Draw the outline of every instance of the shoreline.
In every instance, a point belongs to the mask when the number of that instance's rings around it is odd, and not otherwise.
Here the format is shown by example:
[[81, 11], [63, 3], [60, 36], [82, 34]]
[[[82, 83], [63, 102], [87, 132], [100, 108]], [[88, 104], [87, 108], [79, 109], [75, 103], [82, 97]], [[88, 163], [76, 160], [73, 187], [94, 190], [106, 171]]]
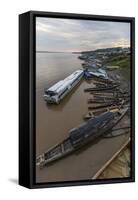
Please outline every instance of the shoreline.
[[[82, 53], [79, 59], [83, 60], [82, 66], [83, 68], [91, 71], [96, 70], [100, 68], [105, 70], [108, 75], [108, 77], [110, 77], [115, 81], [119, 81], [120, 83], [120, 88], [123, 90], [128, 90], [128, 94], [130, 94], [131, 93], [130, 88], [130, 77], [129, 73], [130, 69], [130, 62], [126, 63], [126, 66], [113, 66], [111, 69], [106, 67], [108, 63], [116, 63], [110, 61], [115, 60], [118, 62], [117, 58], [124, 60], [128, 59], [129, 57], [129, 53], [123, 52], [116, 53], [109, 56], [109, 54], [103, 54], [101, 53], [100, 55], [95, 52], [84, 52], [86, 53]], [[131, 153], [130, 147], [128, 144], [127, 151], [125, 151], [121, 146], [121, 150], [119, 151], [119, 155], [116, 153], [117, 156], [113, 156], [105, 165], [103, 165], [92, 179], [96, 179], [105, 178], [103, 179], [114, 177], [114, 178], [123, 177], [129, 177], [129, 171], [130, 171], [128, 163], [130, 164], [131, 160], [130, 161]], [[130, 116], [128, 112], [127, 116], [127, 120], [123, 119], [122, 120], [121, 125], [124, 124], [129, 123], [130, 119]], [[121, 157], [122, 161], [120, 163], [120, 159]], [[131, 139], [132, 138], [129, 138], [129, 143]], [[118, 169], [123, 169], [119, 171]], [[127, 104], [130, 105], [130, 102]], [[127, 155], [127, 159], [125, 159], [126, 157]]]

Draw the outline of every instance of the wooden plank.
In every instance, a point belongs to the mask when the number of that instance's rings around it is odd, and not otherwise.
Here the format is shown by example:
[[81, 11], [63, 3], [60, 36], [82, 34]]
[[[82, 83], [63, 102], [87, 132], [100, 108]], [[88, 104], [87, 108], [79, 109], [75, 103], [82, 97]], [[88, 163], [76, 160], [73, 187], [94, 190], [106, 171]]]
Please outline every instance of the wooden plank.
[[107, 162], [102, 166], [92, 178], [92, 180], [97, 179], [101, 174], [114, 160], [129, 144], [130, 142], [130, 138], [128, 138], [128, 139], [121, 147]]

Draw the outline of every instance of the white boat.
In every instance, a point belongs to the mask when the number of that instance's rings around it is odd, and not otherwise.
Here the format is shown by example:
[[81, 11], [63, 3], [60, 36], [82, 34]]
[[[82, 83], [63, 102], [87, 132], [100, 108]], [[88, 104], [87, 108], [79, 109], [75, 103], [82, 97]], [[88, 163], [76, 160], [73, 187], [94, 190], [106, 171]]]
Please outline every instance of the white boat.
[[77, 85], [83, 76], [84, 72], [83, 70], [78, 70], [74, 72], [66, 78], [65, 79], [58, 82], [51, 87], [45, 91], [44, 98], [48, 103], [54, 103], [58, 104], [64, 97], [65, 96]]
[[101, 69], [93, 70], [95, 69], [91, 70], [87, 70], [87, 68], [84, 73], [86, 78], [89, 78], [87, 79], [95, 77], [105, 79], [105, 80], [109, 79], [107, 74], [106, 71], [100, 68]]

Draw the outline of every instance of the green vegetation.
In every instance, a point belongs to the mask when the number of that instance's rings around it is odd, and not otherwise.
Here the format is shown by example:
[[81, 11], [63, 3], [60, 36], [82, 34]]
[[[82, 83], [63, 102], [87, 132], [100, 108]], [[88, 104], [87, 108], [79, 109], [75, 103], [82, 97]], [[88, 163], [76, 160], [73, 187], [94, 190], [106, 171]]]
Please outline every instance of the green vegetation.
[[106, 65], [115, 66], [119, 66], [121, 68], [125, 68], [123, 67], [128, 68], [130, 68], [130, 56], [126, 55], [128, 56], [117, 56], [109, 58], [108, 59], [105, 64]]

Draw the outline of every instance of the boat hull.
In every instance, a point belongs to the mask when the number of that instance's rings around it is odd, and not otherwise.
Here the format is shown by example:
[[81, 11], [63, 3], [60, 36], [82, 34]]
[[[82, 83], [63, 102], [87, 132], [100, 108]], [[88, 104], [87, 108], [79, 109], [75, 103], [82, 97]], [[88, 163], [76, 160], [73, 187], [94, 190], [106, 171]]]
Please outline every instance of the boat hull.
[[[59, 87], [65, 86], [64, 87], [64, 90], [63, 88], [62, 93], [61, 91], [59, 92], [56, 91], [54, 96], [53, 94], [52, 96], [47, 94], [44, 94], [44, 99], [47, 103], [52, 104], [59, 104], [62, 99], [69, 93], [70, 93], [71, 90], [80, 82], [82, 78], [84, 73], [83, 74], [83, 70], [81, 70], [77, 77], [75, 79], [71, 80], [67, 80], [65, 84], [65, 80], [68, 79], [68, 77], [62, 81], [59, 81], [59, 83], [61, 82], [62, 82], [64, 83], [60, 83], [63, 85]], [[49, 90], [50, 90], [49, 88], [46, 92]], [[56, 89], [58, 90], [60, 88]], [[55, 85], [58, 85], [58, 83], [57, 84]]]
[[[95, 124], [93, 124], [90, 128], [90, 130], [85, 127], [85, 129], [88, 131], [84, 133], [80, 132], [84, 129], [85, 124], [84, 126], [82, 125], [78, 128], [76, 128], [70, 131], [69, 133], [69, 137], [58, 144], [51, 148], [46, 152], [41, 155], [37, 158], [36, 165], [37, 165], [41, 168], [42, 168], [47, 165], [68, 155], [81, 148], [87, 144], [92, 142], [93, 141], [97, 138], [103, 135], [107, 134], [111, 132], [113, 127], [119, 122], [126, 113], [128, 109], [129, 108], [125, 108], [124, 110], [123, 108], [121, 113], [118, 109], [112, 110], [114, 111], [106, 112], [105, 114], [112, 113], [114, 114], [110, 115], [105, 119], [104, 118], [104, 114], [100, 114], [103, 118], [101, 124], [100, 121], [97, 123], [97, 120], [101, 119], [99, 118], [98, 117], [92, 120], [97, 124], [97, 128]], [[88, 119], [89, 124], [91, 121], [89, 120]], [[93, 128], [94, 126], [95, 128], [95, 129]], [[79, 135], [76, 134], [80, 133], [79, 134]]]

